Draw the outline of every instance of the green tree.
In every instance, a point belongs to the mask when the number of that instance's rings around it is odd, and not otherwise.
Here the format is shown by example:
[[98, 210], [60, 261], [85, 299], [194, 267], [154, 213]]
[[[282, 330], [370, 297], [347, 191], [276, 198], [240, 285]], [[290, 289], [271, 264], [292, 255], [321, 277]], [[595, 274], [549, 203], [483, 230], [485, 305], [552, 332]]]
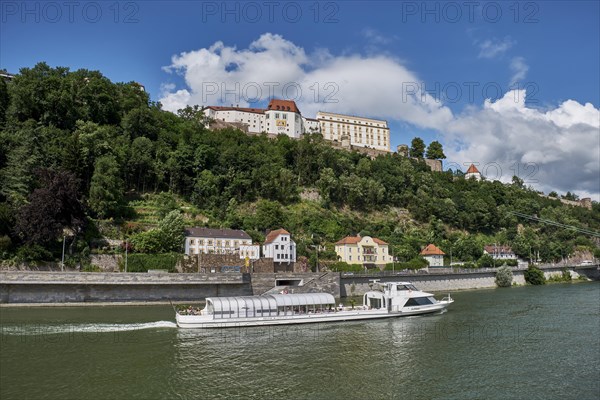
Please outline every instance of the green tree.
[[425, 145], [424, 141], [420, 138], [416, 137], [412, 139], [411, 143], [410, 152], [410, 156], [416, 158], [423, 158], [425, 150]]
[[426, 155], [427, 160], [428, 159], [445, 159], [446, 157], [443, 151], [443, 147], [438, 141], [434, 141], [429, 144]]
[[284, 214], [281, 205], [277, 202], [266, 200], [261, 200], [257, 203], [255, 219], [256, 228], [261, 230], [281, 228], [284, 224]]
[[184, 231], [184, 221], [182, 215], [177, 209], [167, 214], [163, 220], [159, 224], [158, 228], [161, 233], [161, 245], [163, 252], [176, 252], [181, 251], [184, 241], [185, 236]]
[[154, 145], [152, 141], [145, 137], [139, 137], [134, 139], [131, 146], [131, 155], [129, 161], [129, 165], [132, 171], [138, 190], [145, 191], [147, 180], [151, 179], [152, 174], [154, 157], [153, 150]]
[[65, 228], [71, 229], [76, 236], [81, 233], [85, 225], [85, 210], [79, 199], [78, 190], [78, 181], [74, 175], [66, 171], [40, 170], [37, 174], [40, 186], [34, 190], [28, 198], [28, 203], [22, 207], [17, 214], [16, 223], [16, 229], [22, 239], [25, 243], [32, 244], [46, 245], [57, 239], [62, 233]]
[[0, 128], [3, 127], [6, 120], [6, 114], [9, 107], [10, 99], [8, 92], [7, 84], [4, 79], [0, 78]]
[[96, 160], [94, 171], [91, 182], [89, 198], [89, 204], [91, 209], [97, 214], [99, 218], [105, 218], [118, 216], [123, 203], [124, 184], [122, 178], [121, 180], [119, 165], [113, 156], [103, 156]]
[[512, 269], [507, 266], [503, 266], [499, 268], [498, 269], [496, 273], [495, 281], [498, 287], [510, 287], [512, 284], [513, 276]]
[[483, 254], [479, 259], [477, 262], [478, 267], [481, 268], [493, 268], [495, 264], [494, 260], [492, 256], [488, 254]]
[[526, 270], [524, 272], [524, 277], [526, 281], [527, 282], [533, 285], [542, 285], [546, 283], [546, 280], [543, 272], [539, 269], [535, 267], [531, 266]]

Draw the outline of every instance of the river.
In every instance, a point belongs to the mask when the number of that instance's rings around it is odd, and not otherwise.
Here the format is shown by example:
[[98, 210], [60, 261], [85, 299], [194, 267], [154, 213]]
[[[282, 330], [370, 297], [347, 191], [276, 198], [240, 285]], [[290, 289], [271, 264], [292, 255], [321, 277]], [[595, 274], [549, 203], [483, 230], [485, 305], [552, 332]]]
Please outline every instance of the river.
[[0, 308], [0, 399], [103, 399], [387, 399], [600, 399], [600, 282], [466, 291], [454, 293], [455, 303], [443, 314], [363, 322], [197, 331], [181, 330], [175, 328], [173, 310], [169, 306]]

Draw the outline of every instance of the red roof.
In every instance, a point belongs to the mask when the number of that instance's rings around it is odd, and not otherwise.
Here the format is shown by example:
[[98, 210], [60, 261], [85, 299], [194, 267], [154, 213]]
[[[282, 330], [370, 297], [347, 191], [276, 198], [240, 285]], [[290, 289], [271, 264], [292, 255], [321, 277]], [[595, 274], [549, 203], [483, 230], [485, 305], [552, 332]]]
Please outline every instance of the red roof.
[[341, 245], [350, 244], [354, 244], [358, 243], [361, 239], [361, 237], [359, 236], [354, 237], [350, 236], [348, 236], [335, 243], [337, 246], [337, 244]]
[[484, 246], [484, 249], [487, 253], [492, 254], [509, 254], [513, 253], [512, 248], [509, 246], [504, 246], [486, 245], [488, 246]]
[[[335, 243], [336, 245], [355, 244], [356, 244], [363, 238], [359, 236], [348, 236]], [[389, 244], [385, 242], [380, 239], [376, 238], [372, 238], [375, 243], [379, 245], [386, 245]]]
[[433, 244], [429, 244], [421, 251], [420, 255], [424, 256], [435, 255], [445, 255], [445, 253], [440, 249]]
[[216, 111], [239, 111], [253, 113], [264, 114], [265, 110], [264, 109], [256, 108], [231, 107], [229, 106], [209, 106], [206, 108], [212, 109]]
[[477, 168], [476, 168], [474, 164], [471, 164], [468, 170], [467, 169], [467, 173], [476, 173], [480, 174], [480, 173]]
[[295, 102], [290, 100], [284, 100], [272, 99], [269, 103], [268, 107], [266, 108], [269, 110], [288, 111], [293, 112], [300, 114], [302, 114], [301, 113], [297, 106]]
[[264, 244], [267, 244], [273, 242], [279, 235], [284, 234], [290, 235], [291, 234], [284, 229], [282, 228], [269, 232], [267, 235]]

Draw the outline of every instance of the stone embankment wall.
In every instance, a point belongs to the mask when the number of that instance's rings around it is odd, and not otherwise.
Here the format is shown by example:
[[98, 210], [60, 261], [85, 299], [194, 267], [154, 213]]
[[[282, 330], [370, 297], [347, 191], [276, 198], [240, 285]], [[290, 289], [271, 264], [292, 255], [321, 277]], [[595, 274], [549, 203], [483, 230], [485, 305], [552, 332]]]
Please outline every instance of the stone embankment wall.
[[[361, 275], [340, 274], [335, 272], [317, 273], [176, 273], [116, 273], [48, 272], [18, 271], [0, 271], [0, 303], [58, 303], [81, 302], [176, 301], [203, 301], [206, 297], [248, 295], [260, 295], [272, 289], [278, 290], [284, 288], [293, 293], [327, 292], [337, 297], [360, 296], [370, 289], [374, 278], [381, 282], [396, 281], [410, 281], [422, 290], [436, 292], [449, 292], [466, 289], [491, 288], [495, 287], [495, 270], [476, 270], [459, 273], [451, 273], [441, 270], [428, 273], [409, 273]], [[574, 278], [584, 275], [591, 279], [600, 280], [600, 271], [597, 266], [569, 268]], [[513, 269], [514, 283], [525, 284], [523, 269]], [[542, 269], [547, 277], [556, 274], [561, 274], [564, 267], [547, 267]]]
[[67, 272], [0, 271], [0, 303], [58, 303], [81, 302], [176, 301], [202, 301], [207, 297], [249, 295], [257, 295], [262, 294], [278, 285], [289, 287], [290, 291], [295, 293], [310, 292], [328, 292], [340, 297], [339, 273], [307, 273], [303, 274], [285, 273], [248, 274], [244, 273], [210, 273], [206, 274], [190, 273], [93, 273]]
[[[359, 296], [370, 290], [374, 279], [378, 279], [381, 283], [396, 281], [409, 281], [423, 291], [441, 292], [471, 289], [493, 288], [497, 287], [495, 281], [495, 270], [474, 270], [462, 273], [454, 273], [450, 271], [429, 269], [429, 273], [418, 272], [414, 273], [399, 273], [395, 275], [364, 275], [358, 274], [354, 276], [343, 274], [340, 281], [340, 292], [342, 297]], [[600, 279], [599, 273], [596, 265], [589, 268], [569, 268], [574, 279], [582, 275], [595, 280]], [[526, 284], [524, 277], [524, 268], [514, 268], [513, 273], [513, 283], [520, 285]], [[562, 274], [564, 267], [543, 267], [544, 275], [548, 278], [553, 275]]]
[[174, 274], [124, 273], [37, 272], [3, 271], [0, 275], [0, 303], [57, 303], [80, 302], [116, 302], [139, 301], [199, 301], [212, 296], [252, 295], [249, 274]]

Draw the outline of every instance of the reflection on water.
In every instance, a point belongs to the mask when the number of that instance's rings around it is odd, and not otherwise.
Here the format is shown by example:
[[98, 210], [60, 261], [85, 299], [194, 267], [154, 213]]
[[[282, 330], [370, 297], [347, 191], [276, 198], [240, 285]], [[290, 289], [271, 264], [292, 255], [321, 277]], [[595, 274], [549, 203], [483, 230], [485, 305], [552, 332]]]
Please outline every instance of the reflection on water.
[[456, 301], [447, 313], [377, 321], [203, 330], [176, 329], [170, 307], [0, 309], [0, 399], [108, 399], [211, 398], [376, 399], [498, 399], [599, 398], [600, 332], [600, 283], [461, 292], [453, 294]]

